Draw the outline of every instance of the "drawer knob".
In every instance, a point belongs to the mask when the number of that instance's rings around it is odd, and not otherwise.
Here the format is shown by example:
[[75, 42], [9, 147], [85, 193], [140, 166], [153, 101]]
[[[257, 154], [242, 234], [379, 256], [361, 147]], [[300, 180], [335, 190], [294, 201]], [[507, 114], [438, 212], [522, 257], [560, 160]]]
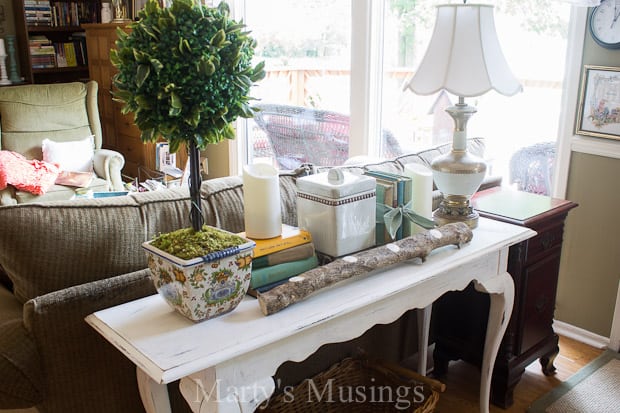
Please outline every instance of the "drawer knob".
[[546, 233], [542, 235], [541, 240], [541, 245], [542, 245], [544, 249], [548, 249], [553, 244], [554, 240], [554, 236], [550, 233]]
[[547, 299], [546, 296], [542, 295], [544, 296], [539, 296], [536, 301], [535, 308], [538, 313], [541, 313], [545, 308], [547, 303]]

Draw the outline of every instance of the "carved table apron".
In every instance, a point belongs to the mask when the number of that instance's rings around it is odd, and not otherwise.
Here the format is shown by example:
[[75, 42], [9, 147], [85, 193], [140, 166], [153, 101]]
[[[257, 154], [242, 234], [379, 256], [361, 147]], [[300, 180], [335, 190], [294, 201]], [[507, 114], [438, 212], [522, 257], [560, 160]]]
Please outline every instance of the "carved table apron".
[[90, 314], [85, 320], [137, 366], [138, 383], [143, 403], [147, 412], [171, 412], [166, 384], [181, 379], [181, 392], [194, 412], [252, 412], [276, 390], [273, 376], [280, 365], [288, 360], [302, 361], [326, 343], [342, 342], [358, 337], [374, 325], [391, 323], [407, 311], [414, 308], [427, 309], [423, 312], [424, 340], [419, 345], [421, 350], [427, 347], [429, 309], [433, 302], [447, 291], [462, 290], [473, 280], [477, 290], [490, 294], [490, 308], [481, 374], [480, 412], [488, 412], [491, 373], [500, 342], [512, 310], [515, 287], [507, 271], [508, 247], [533, 236], [535, 232], [526, 228], [482, 218], [471, 242], [460, 248], [446, 246], [433, 251], [423, 263], [419, 260], [410, 260], [339, 283], [273, 315], [264, 317], [255, 298], [248, 297], [231, 313], [199, 323], [194, 323], [175, 312], [158, 294]]

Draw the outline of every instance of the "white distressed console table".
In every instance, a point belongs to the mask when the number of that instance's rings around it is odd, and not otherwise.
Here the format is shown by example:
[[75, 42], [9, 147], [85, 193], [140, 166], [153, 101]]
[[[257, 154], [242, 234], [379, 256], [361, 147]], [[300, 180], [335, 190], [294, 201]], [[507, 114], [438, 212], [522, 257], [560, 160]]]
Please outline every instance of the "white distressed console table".
[[462, 290], [473, 280], [477, 289], [490, 294], [491, 302], [481, 378], [480, 397], [480, 412], [488, 413], [491, 374], [499, 345], [508, 321], [504, 314], [511, 314], [514, 296], [514, 283], [506, 271], [509, 246], [532, 237], [536, 232], [526, 228], [481, 218], [472, 241], [459, 249], [453, 246], [436, 249], [423, 264], [418, 260], [407, 261], [342, 283], [318, 293], [273, 315], [263, 316], [255, 298], [248, 297], [231, 313], [199, 323], [194, 323], [177, 314], [158, 294], [97, 312], [88, 316], [85, 320], [136, 365], [139, 389], [147, 412], [171, 412], [166, 384], [181, 379], [181, 391], [194, 412], [251, 412], [275, 390], [273, 376], [279, 366], [287, 360], [302, 361], [326, 343], [343, 342], [359, 336], [374, 325], [392, 323], [409, 309], [427, 308], [444, 293], [451, 290]]

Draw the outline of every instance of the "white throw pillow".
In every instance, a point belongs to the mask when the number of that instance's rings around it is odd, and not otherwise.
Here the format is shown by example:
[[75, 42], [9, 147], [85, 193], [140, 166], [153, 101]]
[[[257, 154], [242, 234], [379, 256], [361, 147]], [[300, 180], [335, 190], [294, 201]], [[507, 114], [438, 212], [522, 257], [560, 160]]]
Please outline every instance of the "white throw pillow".
[[43, 161], [51, 163], [56, 163], [60, 165], [61, 170], [73, 172], [93, 172], [94, 144], [94, 136], [92, 135], [78, 141], [56, 142], [45, 138], [42, 143]]

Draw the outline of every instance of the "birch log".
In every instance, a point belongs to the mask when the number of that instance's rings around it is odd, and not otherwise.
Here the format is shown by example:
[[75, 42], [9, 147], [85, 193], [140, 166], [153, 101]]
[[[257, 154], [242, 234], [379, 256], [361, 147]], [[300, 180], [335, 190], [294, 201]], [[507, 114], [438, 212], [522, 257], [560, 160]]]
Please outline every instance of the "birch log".
[[458, 247], [472, 240], [473, 233], [467, 225], [461, 222], [448, 224], [438, 228], [422, 232], [398, 241], [340, 258], [325, 265], [318, 267], [292, 278], [287, 282], [276, 287], [264, 293], [258, 295], [258, 302], [264, 315], [273, 314], [303, 299], [313, 293], [344, 280], [409, 259], [416, 258], [425, 259], [434, 249], [448, 245], [454, 245]]

